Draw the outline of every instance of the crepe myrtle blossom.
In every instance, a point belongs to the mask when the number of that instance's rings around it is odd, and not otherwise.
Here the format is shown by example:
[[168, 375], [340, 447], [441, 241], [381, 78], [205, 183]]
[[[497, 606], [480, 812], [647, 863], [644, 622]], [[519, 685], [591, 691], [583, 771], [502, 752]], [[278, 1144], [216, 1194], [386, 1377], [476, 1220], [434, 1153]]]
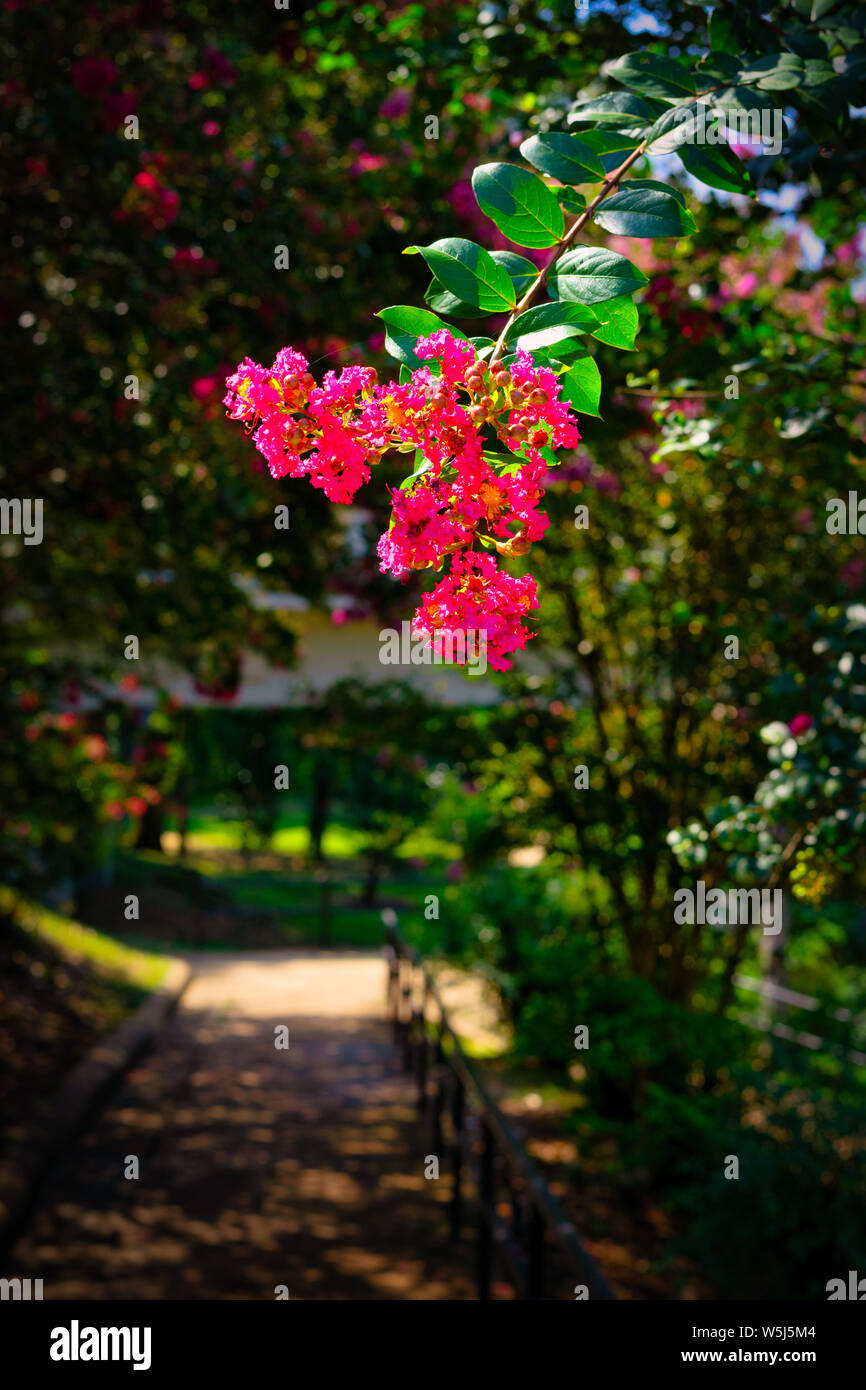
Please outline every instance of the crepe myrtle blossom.
[[405, 580], [413, 570], [451, 566], [415, 614], [415, 628], [432, 636], [442, 627], [476, 628], [487, 632], [488, 658], [494, 669], [508, 669], [507, 652], [523, 648], [532, 634], [523, 621], [537, 605], [536, 583], [530, 577], [514, 578], [498, 567], [496, 556], [522, 555], [544, 534], [549, 520], [539, 508], [554, 449], [574, 449], [580, 440], [575, 416], [560, 395], [559, 378], [524, 351], [488, 367], [472, 345], [443, 329], [419, 340], [414, 351], [422, 364], [402, 380], [380, 383], [374, 368], [352, 366], [328, 372], [317, 386], [305, 357], [290, 347], [282, 349], [269, 369], [246, 358], [226, 381], [225, 403], [229, 417], [243, 422], [274, 477], [307, 478], [333, 502], [349, 503], [389, 450], [414, 454], [414, 468], [402, 487], [391, 489], [392, 519], [378, 546], [380, 569]]

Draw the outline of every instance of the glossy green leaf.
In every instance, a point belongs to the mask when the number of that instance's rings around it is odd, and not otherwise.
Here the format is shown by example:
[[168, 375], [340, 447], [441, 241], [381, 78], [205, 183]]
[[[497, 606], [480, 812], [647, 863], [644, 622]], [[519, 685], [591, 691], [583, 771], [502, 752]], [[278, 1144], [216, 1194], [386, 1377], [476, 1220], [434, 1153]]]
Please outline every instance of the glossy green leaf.
[[517, 165], [502, 163], [480, 165], [473, 171], [472, 184], [480, 210], [491, 218], [502, 233], [518, 245], [533, 248], [553, 246], [564, 233], [564, 217], [557, 198], [538, 176]]
[[600, 416], [599, 408], [601, 389], [601, 377], [596, 363], [592, 357], [587, 354], [569, 366], [568, 370], [559, 378], [562, 398], [566, 400], [579, 412], [587, 415]]
[[551, 133], [543, 136], [535, 135], [521, 143], [520, 151], [524, 158], [543, 173], [563, 183], [576, 185], [603, 180], [605, 169], [598, 155], [575, 134]]
[[663, 103], [651, 101], [628, 92], [614, 92], [601, 95], [576, 104], [573, 109], [571, 119], [575, 121], [592, 121], [622, 125], [627, 127], [640, 124], [648, 125], [655, 121], [665, 108]]
[[427, 336], [446, 327], [455, 337], [462, 338], [466, 336], [451, 325], [444, 323], [436, 314], [414, 306], [388, 306], [376, 314], [386, 324], [386, 350], [397, 360], [413, 369], [423, 364], [413, 350], [419, 338]]
[[460, 238], [444, 238], [426, 247], [414, 246], [407, 248], [404, 254], [421, 253], [436, 279], [458, 299], [489, 312], [504, 312], [516, 306], [516, 296], [507, 272], [487, 251], [473, 242]]
[[633, 191], [646, 189], [655, 190], [674, 198], [682, 207], [686, 208], [686, 201], [684, 193], [675, 186], [656, 179], [631, 179], [623, 186]]
[[687, 68], [673, 59], [645, 50], [639, 52], [627, 54], [607, 65], [606, 71], [630, 90], [643, 96], [660, 100], [680, 100], [685, 96], [694, 96], [696, 90], [693, 76]]
[[579, 131], [579, 139], [599, 156], [606, 173], [610, 173], [621, 165], [629, 155], [638, 147], [639, 141], [623, 134], [618, 131], [602, 128]]
[[638, 324], [638, 311], [630, 295], [602, 303], [596, 307], [599, 322], [598, 326], [590, 332], [599, 341], [622, 350], [634, 350]]
[[737, 81], [741, 83], [755, 84], [760, 89], [770, 91], [780, 91], [789, 90], [800, 85], [804, 81], [806, 66], [802, 58], [792, 53], [778, 53], [758, 58], [752, 59], [738, 72]]
[[481, 358], [486, 358], [490, 353], [494, 345], [494, 339], [487, 337], [471, 337], [468, 341], [472, 344], [476, 351], [477, 356]]
[[420, 450], [416, 450], [415, 457], [415, 466], [414, 471], [403, 480], [400, 485], [400, 490], [408, 490], [415, 482], [419, 478], [432, 468], [432, 461], [424, 458]]
[[556, 325], [578, 326], [582, 331], [590, 331], [597, 323], [597, 316], [593, 309], [585, 305], [560, 301], [554, 301], [532, 307], [519, 316], [510, 327], [506, 335], [506, 343], [513, 343], [521, 334], [535, 331], [541, 328]]
[[701, 59], [694, 72], [696, 86], [698, 93], [705, 92], [717, 85], [726, 85], [736, 80], [741, 64], [739, 58], [733, 54], [740, 54], [741, 48], [739, 44], [731, 52], [712, 50]]
[[670, 108], [654, 123], [646, 138], [647, 144], [655, 155], [673, 152], [678, 149], [681, 145], [694, 142], [699, 120], [698, 103], [693, 102]]
[[441, 282], [434, 278], [425, 293], [425, 301], [438, 313], [459, 318], [469, 318], [486, 317], [489, 311], [480, 308], [459, 299], [444, 287]]
[[688, 172], [708, 186], [725, 191], [748, 194], [752, 192], [752, 186], [747, 167], [737, 158], [726, 144], [718, 145], [684, 145], [677, 151]]
[[563, 210], [569, 215], [580, 215], [586, 208], [586, 199], [572, 188], [567, 187], [558, 191], [558, 197]]
[[597, 304], [631, 294], [648, 283], [648, 278], [625, 257], [604, 248], [581, 246], [565, 254], [556, 264], [555, 271], [548, 279], [549, 292], [562, 300], [590, 305]]
[[626, 188], [615, 193], [603, 201], [593, 217], [599, 226], [614, 234], [646, 238], [691, 235], [697, 228], [691, 215], [671, 193], [655, 189], [640, 189]]
[[511, 281], [519, 300], [538, 276], [538, 269], [529, 259], [509, 250], [496, 250], [490, 253], [494, 261], [505, 269]]
[[777, 104], [769, 94], [761, 91], [755, 86], [733, 84], [729, 87], [723, 88], [712, 95], [712, 108], [732, 109], [750, 112], [757, 110], [771, 110], [776, 109]]

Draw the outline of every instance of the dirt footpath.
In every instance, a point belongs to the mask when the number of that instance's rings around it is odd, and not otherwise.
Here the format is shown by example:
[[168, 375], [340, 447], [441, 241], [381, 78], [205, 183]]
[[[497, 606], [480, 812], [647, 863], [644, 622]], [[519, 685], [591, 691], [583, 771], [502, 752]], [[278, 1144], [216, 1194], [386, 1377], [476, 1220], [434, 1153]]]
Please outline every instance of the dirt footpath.
[[[275, 1286], [286, 1285], [291, 1299], [471, 1299], [471, 1257], [446, 1238], [446, 1183], [424, 1179], [425, 1133], [415, 1114], [413, 1084], [404, 1077], [383, 1016], [386, 969], [382, 956], [370, 953], [317, 953], [308, 951], [187, 956], [197, 973], [156, 1049], [130, 1075], [46, 1187], [31, 1226], [8, 1262], [17, 1275], [43, 1278], [45, 1299], [275, 1299]], [[276, 1028], [289, 1029], [289, 1049], [275, 1048]]]

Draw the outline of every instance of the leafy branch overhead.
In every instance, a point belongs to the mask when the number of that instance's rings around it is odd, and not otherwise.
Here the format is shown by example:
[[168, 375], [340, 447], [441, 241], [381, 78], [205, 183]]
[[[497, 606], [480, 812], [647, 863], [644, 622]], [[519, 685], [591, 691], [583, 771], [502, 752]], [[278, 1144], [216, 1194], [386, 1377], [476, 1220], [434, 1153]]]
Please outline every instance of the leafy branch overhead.
[[[539, 602], [532, 575], [512, 576], [497, 560], [524, 556], [546, 531], [549, 518], [539, 508], [558, 451], [574, 448], [580, 440], [577, 415], [600, 416], [602, 384], [596, 356], [598, 345], [633, 351], [639, 326], [635, 297], [648, 283], [642, 271], [625, 255], [598, 245], [598, 232], [628, 239], [670, 239], [686, 258], [697, 227], [682, 191], [651, 177], [653, 153], [677, 157], [693, 179], [726, 193], [755, 196], [750, 172], [719, 132], [742, 113], [762, 118], [784, 96], [802, 131], [837, 117], [840, 135], [857, 82], [862, 25], [840, 41], [851, 61], [837, 66], [812, 30], [795, 25], [780, 39], [775, 29], [713, 13], [708, 52], [685, 59], [647, 49], [614, 59], [603, 70], [616, 88], [578, 98], [560, 130], [539, 130], [521, 143], [522, 161], [485, 162], [474, 170], [471, 186], [479, 209], [512, 247], [495, 251], [456, 235], [404, 248], [424, 260], [432, 276], [426, 292], [427, 308], [396, 304], [381, 310], [387, 351], [400, 363], [399, 381], [381, 384], [372, 368], [352, 367], [316, 386], [304, 356], [286, 347], [269, 369], [246, 361], [228, 381], [230, 413], [247, 424], [276, 477], [307, 477], [333, 501], [349, 503], [387, 453], [412, 456], [404, 479], [391, 493], [392, 517], [378, 547], [380, 569], [404, 580], [416, 569], [442, 573], [414, 615], [414, 629], [433, 638], [453, 629], [483, 631], [494, 669], [509, 669], [508, 656], [535, 635], [525, 623]], [[481, 318], [487, 331], [472, 336], [452, 324]]]
[[[519, 147], [526, 165], [509, 162], [483, 164], [474, 171], [472, 186], [479, 208], [511, 243], [530, 251], [552, 250], [540, 268], [514, 251], [488, 251], [470, 240], [450, 237], [406, 251], [421, 254], [434, 275], [424, 299], [444, 319], [465, 319], [503, 313], [509, 318], [496, 343], [474, 338], [480, 358], [510, 361], [516, 350], [543, 351], [546, 362], [560, 377], [564, 393], [579, 412], [598, 416], [602, 382], [592, 354], [592, 340], [627, 349], [634, 347], [637, 315], [632, 296], [646, 285], [646, 277], [625, 257], [578, 239], [594, 225], [606, 233], [635, 238], [688, 238], [697, 228], [680, 192], [649, 178], [631, 177], [642, 156], [676, 154], [689, 174], [712, 189], [755, 196], [749, 170], [720, 133], [716, 143], [695, 143], [695, 127], [718, 112], [750, 116], [777, 109], [781, 100], [797, 123], [791, 142], [800, 158], [816, 158], [829, 122], [840, 135], [851, 104], [861, 100], [866, 68], [863, 9], [808, 3], [796, 6], [803, 18], [780, 31], [760, 22], [746, 6], [716, 8], [709, 19], [709, 50], [700, 57], [674, 58], [650, 49], [618, 57], [604, 68], [617, 87], [576, 101], [567, 119], [568, 130], [546, 130], [530, 136]], [[413, 309], [394, 305], [380, 314], [389, 326], [388, 348], [401, 363], [410, 366]], [[831, 62], [829, 55], [841, 42], [845, 55]], [[760, 168], [775, 156], [759, 155], [751, 164]], [[431, 320], [425, 318], [418, 332], [432, 332]]]

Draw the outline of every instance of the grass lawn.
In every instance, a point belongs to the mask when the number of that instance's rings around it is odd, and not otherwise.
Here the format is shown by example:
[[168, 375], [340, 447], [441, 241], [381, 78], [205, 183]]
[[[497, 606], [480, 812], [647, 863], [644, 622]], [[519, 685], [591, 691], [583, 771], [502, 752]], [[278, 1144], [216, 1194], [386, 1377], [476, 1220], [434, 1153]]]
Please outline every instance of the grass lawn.
[[14, 1137], [20, 1127], [25, 1127], [90, 1050], [125, 1020], [163, 980], [172, 962], [162, 954], [139, 950], [100, 931], [23, 898], [9, 888], [1, 888], [0, 897], [0, 1146]]

